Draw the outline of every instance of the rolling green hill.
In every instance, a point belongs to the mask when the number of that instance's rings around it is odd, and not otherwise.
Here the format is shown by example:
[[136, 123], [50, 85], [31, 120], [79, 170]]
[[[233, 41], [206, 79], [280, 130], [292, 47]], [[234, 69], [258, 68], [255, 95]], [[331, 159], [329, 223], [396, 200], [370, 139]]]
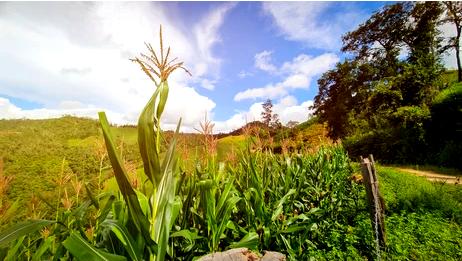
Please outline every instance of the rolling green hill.
[[[19, 219], [24, 215], [30, 215], [31, 203], [31, 197], [42, 197], [52, 203], [56, 202], [56, 191], [58, 187], [58, 180], [60, 176], [68, 177], [66, 184], [66, 189], [73, 190], [72, 182], [81, 181], [87, 181], [95, 183], [98, 178], [100, 159], [105, 152], [104, 144], [98, 122], [94, 120], [67, 116], [58, 119], [36, 120], [0, 120], [0, 157], [3, 161], [3, 171], [5, 176], [13, 178], [9, 183], [6, 196], [10, 202], [18, 200], [20, 212], [15, 216]], [[124, 156], [127, 160], [137, 159], [136, 129], [127, 127], [114, 128], [113, 129], [116, 137], [117, 143], [122, 149]], [[46, 215], [51, 209], [47, 208], [41, 204], [41, 215]], [[109, 165], [105, 160], [103, 166]]]

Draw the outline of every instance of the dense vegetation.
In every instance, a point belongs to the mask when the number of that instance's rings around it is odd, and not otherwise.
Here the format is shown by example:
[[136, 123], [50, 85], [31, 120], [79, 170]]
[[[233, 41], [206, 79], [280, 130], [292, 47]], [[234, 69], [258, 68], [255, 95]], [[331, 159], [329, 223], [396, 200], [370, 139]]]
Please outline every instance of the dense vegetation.
[[447, 3], [437, 2], [400, 2], [386, 7], [375, 14], [355, 30], [346, 34], [343, 38], [342, 51], [346, 52], [349, 58], [337, 64], [335, 68], [325, 73], [319, 80], [319, 92], [315, 99], [314, 108], [321, 121], [327, 122], [330, 136], [335, 139], [341, 138], [350, 154], [355, 157], [371, 153], [386, 162], [403, 163], [429, 163], [462, 168], [461, 162], [454, 159], [454, 152], [462, 148], [462, 121], [460, 86], [456, 82], [462, 79], [457, 79], [456, 72], [449, 74], [445, 72], [441, 60], [441, 55], [449, 49], [459, 48], [460, 38], [443, 39], [438, 27], [441, 23], [450, 21], [460, 30], [460, 12], [452, 13], [450, 8], [462, 8], [460, 2]]
[[[22, 120], [0, 121], [0, 228], [0, 260], [193, 260], [207, 253], [245, 246], [260, 253], [264, 250], [281, 251], [291, 260], [358, 260], [383, 258], [394, 260], [420, 260], [427, 259], [460, 260], [462, 243], [462, 190], [459, 186], [437, 183], [403, 173], [392, 167], [378, 166], [379, 183], [386, 205], [387, 247], [377, 250], [357, 164], [351, 161], [351, 156], [373, 153], [385, 161], [418, 162], [428, 158], [423, 153], [432, 149], [433, 162], [455, 166], [461, 163], [456, 159], [460, 146], [461, 85], [450, 80], [451, 75], [444, 72], [439, 61], [436, 24], [444, 9], [440, 3], [425, 3], [399, 3], [387, 7], [344, 38], [344, 50], [354, 53], [352, 58], [339, 64], [320, 79], [320, 93], [316, 99], [317, 116], [301, 124], [283, 128], [272, 113], [270, 100], [265, 103], [264, 122], [250, 124], [228, 136], [213, 135], [213, 123], [204, 119], [199, 134], [179, 134], [180, 118], [176, 132], [161, 132], [160, 124], [169, 91], [168, 76], [177, 69], [185, 69], [182, 63], [169, 60], [170, 48], [165, 52], [160, 33], [160, 55], [147, 43], [149, 53], [133, 60], [155, 84], [154, 93], [142, 111], [137, 126], [111, 127], [104, 112], [99, 113], [99, 121], [69, 117], [51, 120]], [[405, 44], [409, 51], [407, 58], [399, 58], [398, 49]], [[342, 143], [334, 143], [327, 135], [343, 139]], [[380, 49], [372, 45], [380, 41]]]

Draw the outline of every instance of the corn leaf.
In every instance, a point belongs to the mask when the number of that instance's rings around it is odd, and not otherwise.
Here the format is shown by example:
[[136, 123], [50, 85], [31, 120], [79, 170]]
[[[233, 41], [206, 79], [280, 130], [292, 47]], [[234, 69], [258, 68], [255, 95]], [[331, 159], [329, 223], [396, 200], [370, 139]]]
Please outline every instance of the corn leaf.
[[79, 235], [75, 232], [71, 232], [70, 236], [63, 242], [64, 247], [76, 258], [83, 261], [87, 260], [98, 261], [125, 261], [126, 259], [125, 257], [108, 253], [98, 249], [93, 246], [85, 240]]
[[156, 123], [154, 118], [156, 101], [159, 94], [160, 88], [157, 88], [153, 95], [149, 101], [144, 108], [139, 118], [138, 123], [138, 143], [141, 156], [143, 163], [144, 171], [149, 180], [156, 186], [160, 182], [161, 178], [160, 164], [158, 152], [158, 139], [155, 138], [159, 136], [155, 131]]
[[116, 198], [114, 195], [110, 195], [110, 196], [107, 201], [103, 208], [102, 208], [99, 216], [98, 217], [98, 223], [102, 223], [105, 220], [109, 213], [112, 207], [112, 205]]
[[140, 250], [136, 247], [136, 244], [132, 237], [125, 226], [121, 225], [119, 221], [115, 220], [111, 220], [107, 219], [100, 225], [107, 227], [109, 227], [111, 230], [117, 237], [124, 246], [124, 247], [130, 256], [132, 260], [139, 261], [137, 260], [142, 260], [141, 255], [142, 257], [142, 254]]
[[36, 232], [37, 231], [48, 225], [55, 223], [55, 221], [45, 220], [32, 220], [20, 223], [19, 223], [15, 225], [0, 233], [0, 247], [3, 247], [22, 236], [32, 233]]
[[50, 248], [55, 239], [55, 236], [51, 236], [45, 239], [44, 240], [44, 241], [36, 251], [32, 257], [32, 261], [35, 261], [44, 260], [44, 258], [42, 258], [43, 254]]
[[251, 249], [256, 249], [258, 248], [259, 240], [259, 235], [255, 232], [250, 232], [244, 236], [239, 242], [232, 243], [229, 247], [230, 248], [238, 248], [245, 247]]
[[168, 240], [171, 228], [174, 222], [173, 217], [176, 217], [180, 208], [175, 202], [175, 184], [174, 173], [176, 169], [176, 161], [174, 153], [176, 145], [177, 137], [181, 123], [181, 119], [179, 120], [175, 134], [162, 164], [162, 178], [160, 182], [155, 196], [154, 209], [154, 215], [155, 217], [153, 230], [155, 240], [158, 245], [158, 252], [155, 260], [164, 260], [165, 255], [168, 247]]
[[277, 202], [277, 206], [272, 215], [272, 216], [271, 220], [274, 221], [278, 218], [281, 213], [282, 215], [283, 209], [283, 205], [288, 199], [291, 195], [296, 193], [296, 190], [294, 189], [290, 189], [288, 193], [287, 191], [287, 194]]
[[169, 91], [169, 87], [167, 81], [165, 81], [161, 83], [159, 87], [160, 89], [159, 102], [156, 113], [157, 120], [160, 120], [160, 118], [164, 110], [168, 96]]
[[202, 236], [199, 236], [197, 231], [193, 232], [189, 230], [185, 229], [184, 229], [171, 234], [171, 237], [182, 237], [187, 240], [189, 244], [185, 247], [184, 251], [188, 251], [192, 250], [195, 244], [195, 240], [203, 238]]
[[25, 238], [25, 236], [21, 236], [23, 237], [19, 238], [14, 246], [8, 250], [7, 255], [4, 259], [4, 261], [13, 261], [17, 259], [18, 253], [19, 248], [21, 247]]
[[153, 243], [149, 233], [149, 222], [147, 218], [143, 213], [138, 200], [136, 193], [132, 187], [129, 181], [125, 170], [119, 158], [119, 155], [116, 151], [114, 142], [112, 138], [108, 121], [104, 112], [100, 112], [99, 116], [108, 153], [109, 158], [114, 171], [114, 172], [119, 189], [122, 194], [125, 201], [129, 209], [129, 214], [138, 230], [139, 230], [148, 244]]
[[94, 196], [89, 187], [89, 183], [88, 182], [84, 185], [88, 196], [89, 196], [92, 203], [98, 210], [100, 208], [99, 203]]

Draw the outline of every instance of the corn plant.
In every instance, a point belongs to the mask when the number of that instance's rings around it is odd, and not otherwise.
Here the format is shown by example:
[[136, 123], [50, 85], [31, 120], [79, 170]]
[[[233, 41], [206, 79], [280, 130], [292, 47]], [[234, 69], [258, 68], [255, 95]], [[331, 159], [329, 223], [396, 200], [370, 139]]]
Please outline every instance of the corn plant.
[[[150, 44], [145, 44], [149, 51], [149, 55], [141, 54], [141, 58], [133, 59], [156, 85], [156, 89], [139, 117], [138, 126], [138, 143], [146, 177], [152, 188], [147, 190], [145, 196], [132, 188], [123, 165], [117, 153], [112, 139], [108, 122], [104, 113], [99, 114], [108, 153], [120, 191], [124, 199], [129, 215], [129, 220], [132, 221], [137, 231], [141, 234], [151, 259], [164, 260], [166, 253], [172, 251], [169, 247], [168, 242], [171, 228], [179, 212], [181, 202], [175, 197], [176, 189], [176, 160], [175, 156], [176, 134], [162, 161], [160, 155], [161, 151], [161, 117], [166, 105], [169, 90], [168, 81], [169, 75], [179, 67], [189, 73], [183, 66], [182, 62], [175, 63], [175, 59], [169, 60], [170, 46], [164, 55], [162, 35], [162, 29], [160, 29], [160, 57]], [[142, 207], [140, 196], [147, 199], [143, 201], [149, 207]], [[181, 119], [175, 132], [178, 134]], [[154, 78], [158, 77], [159, 82]]]
[[[109, 123], [104, 112], [100, 112], [99, 116], [108, 155], [123, 200], [118, 199], [112, 195], [105, 193], [94, 197], [87, 185], [86, 190], [90, 199], [71, 211], [73, 200], [69, 196], [67, 189], [63, 190], [65, 210], [61, 213], [57, 208], [56, 220], [33, 220], [18, 224], [0, 233], [0, 247], [19, 239], [14, 247], [8, 251], [7, 256], [14, 256], [19, 250], [25, 235], [38, 231], [51, 224], [56, 224], [53, 228], [53, 236], [35, 241], [42, 253], [49, 251], [56, 258], [71, 255], [81, 260], [127, 260], [123, 255], [128, 256], [133, 260], [164, 260], [167, 253], [172, 256], [173, 252], [168, 243], [171, 229], [181, 207], [181, 202], [176, 195], [176, 176], [177, 171], [175, 154], [176, 138], [181, 122], [181, 118], [178, 124], [174, 138], [163, 158], [161, 158], [161, 117], [166, 105], [169, 90], [168, 79], [169, 75], [178, 68], [184, 69], [188, 73], [181, 62], [175, 62], [176, 59], [169, 59], [170, 53], [170, 46], [165, 53], [163, 46], [162, 29], [160, 27], [160, 54], [158, 55], [150, 44], [145, 44], [150, 55], [142, 54], [140, 58], [133, 59], [154, 83], [156, 88], [152, 96], [144, 108], [139, 118], [138, 125], [138, 142], [147, 184], [143, 193], [133, 188], [131, 184], [125, 167], [114, 142]], [[78, 200], [83, 184], [75, 179], [74, 188]], [[91, 205], [96, 209], [96, 214], [93, 210], [94, 224], [87, 225], [85, 221], [91, 213]], [[50, 244], [50, 238], [59, 242], [55, 244]]]

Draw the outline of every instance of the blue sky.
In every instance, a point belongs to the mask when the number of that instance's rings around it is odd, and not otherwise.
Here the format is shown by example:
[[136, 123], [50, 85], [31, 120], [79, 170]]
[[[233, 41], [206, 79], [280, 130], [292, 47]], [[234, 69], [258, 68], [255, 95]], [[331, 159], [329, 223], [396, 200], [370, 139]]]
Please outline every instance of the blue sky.
[[145, 41], [157, 44], [159, 23], [163, 25], [165, 43], [172, 47], [173, 54], [183, 60], [192, 73], [192, 78], [180, 71], [175, 72], [170, 81], [171, 91], [163, 123], [165, 128], [172, 128], [179, 118], [183, 118], [183, 131], [193, 131], [206, 114], [215, 122], [216, 131], [227, 131], [240, 127], [247, 121], [259, 119], [261, 103], [269, 97], [273, 100], [275, 112], [279, 114], [282, 122], [307, 120], [309, 112], [308, 108], [317, 92], [316, 79], [344, 58], [340, 51], [342, 34], [353, 29], [386, 3], [382, 2], [157, 2], [104, 3], [100, 2], [24, 3], [2, 2], [0, 6], [0, 71], [0, 118], [48, 118], [68, 114], [95, 118], [100, 110], [107, 111], [109, 119], [115, 123], [135, 123], [140, 111], [152, 92], [153, 86], [142, 72], [127, 59], [146, 51], [143, 45]]

